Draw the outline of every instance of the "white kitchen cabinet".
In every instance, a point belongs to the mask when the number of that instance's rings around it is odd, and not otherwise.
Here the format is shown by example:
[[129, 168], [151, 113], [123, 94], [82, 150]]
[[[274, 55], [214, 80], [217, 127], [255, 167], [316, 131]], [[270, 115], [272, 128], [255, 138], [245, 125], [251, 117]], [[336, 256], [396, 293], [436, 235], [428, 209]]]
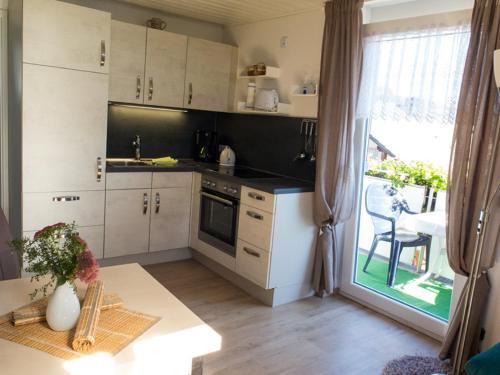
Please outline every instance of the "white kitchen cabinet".
[[196, 109], [216, 111], [228, 111], [229, 96], [234, 47], [228, 45], [195, 38], [189, 38], [188, 42], [186, 74], [184, 101], [184, 107]]
[[23, 0], [23, 62], [28, 63], [60, 67], [108, 74], [109, 66], [110, 30], [111, 14], [93, 9], [66, 3], [61, 1], [47, 0]]
[[106, 191], [105, 236], [105, 249], [104, 254], [106, 258], [134, 254], [184, 248], [189, 246], [189, 234], [191, 211], [192, 172], [131, 172], [129, 173], [108, 173]]
[[106, 150], [108, 75], [30, 64], [23, 64], [23, 104], [22, 108], [23, 128], [22, 136], [23, 184], [23, 192], [42, 192], [104, 190]]
[[186, 62], [187, 36], [154, 29], [147, 29], [147, 40], [145, 82], [145, 87], [144, 104], [173, 107], [183, 107], [183, 102]]
[[150, 238], [150, 251], [159, 251], [187, 247], [189, 246], [189, 230], [191, 206], [191, 188], [165, 188], [163, 189], [152, 189], [152, 200]]
[[113, 20], [111, 23], [111, 35], [109, 87], [109, 100], [119, 102], [124, 102], [142, 104], [144, 96], [144, 73], [145, 69], [146, 37], [147, 31], [146, 27]]
[[149, 248], [150, 207], [151, 203], [151, 189], [132, 189], [128, 190], [106, 190], [105, 234], [105, 245], [104, 256], [107, 258], [140, 253], [147, 253]]

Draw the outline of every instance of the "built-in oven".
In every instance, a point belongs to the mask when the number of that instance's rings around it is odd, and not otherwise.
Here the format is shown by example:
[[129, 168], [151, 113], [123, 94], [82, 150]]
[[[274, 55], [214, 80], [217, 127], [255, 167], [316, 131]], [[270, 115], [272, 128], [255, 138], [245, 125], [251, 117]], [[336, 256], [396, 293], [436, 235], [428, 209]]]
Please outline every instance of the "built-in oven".
[[202, 175], [202, 187], [200, 193], [200, 215], [198, 237], [200, 240], [234, 257], [236, 256], [236, 246], [240, 192], [240, 186], [210, 176]]

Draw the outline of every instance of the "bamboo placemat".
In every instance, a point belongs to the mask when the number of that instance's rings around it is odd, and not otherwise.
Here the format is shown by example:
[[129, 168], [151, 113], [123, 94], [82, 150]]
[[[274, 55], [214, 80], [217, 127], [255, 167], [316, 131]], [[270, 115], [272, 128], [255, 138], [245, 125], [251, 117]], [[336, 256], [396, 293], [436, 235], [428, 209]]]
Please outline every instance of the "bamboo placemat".
[[[30, 324], [45, 321], [45, 313], [48, 302], [48, 297], [44, 297], [29, 304], [12, 311], [12, 318], [13, 324], [17, 326], [19, 325]], [[103, 296], [103, 302], [101, 308], [103, 310], [113, 309], [123, 306], [123, 300], [116, 294], [108, 294]], [[83, 297], [80, 295], [80, 303], [83, 304]]]
[[88, 286], [80, 314], [72, 344], [73, 349], [82, 352], [86, 352], [95, 344], [96, 336], [96, 332], [98, 325], [103, 300], [104, 288], [102, 280], [96, 280]]
[[39, 350], [60, 358], [68, 360], [78, 358], [90, 354], [98, 352], [104, 352], [115, 355], [139, 336], [160, 320], [160, 318], [120, 308], [101, 311], [100, 317], [96, 334], [96, 343], [85, 353], [81, 353], [73, 350], [71, 345], [75, 334], [75, 329], [64, 332], [57, 332], [50, 329], [45, 321], [16, 327], [10, 322], [10, 318], [5, 315], [0, 318], [0, 338], [1, 338]]

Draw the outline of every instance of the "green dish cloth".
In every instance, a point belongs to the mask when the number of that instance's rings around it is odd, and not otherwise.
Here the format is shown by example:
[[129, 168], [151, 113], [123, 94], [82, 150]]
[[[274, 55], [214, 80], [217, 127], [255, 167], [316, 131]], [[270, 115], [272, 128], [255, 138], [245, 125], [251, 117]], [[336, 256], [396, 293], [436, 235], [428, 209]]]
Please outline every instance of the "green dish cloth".
[[168, 156], [164, 157], [158, 158], [155, 159], [152, 159], [152, 162], [157, 165], [174, 165], [178, 163], [178, 160]]

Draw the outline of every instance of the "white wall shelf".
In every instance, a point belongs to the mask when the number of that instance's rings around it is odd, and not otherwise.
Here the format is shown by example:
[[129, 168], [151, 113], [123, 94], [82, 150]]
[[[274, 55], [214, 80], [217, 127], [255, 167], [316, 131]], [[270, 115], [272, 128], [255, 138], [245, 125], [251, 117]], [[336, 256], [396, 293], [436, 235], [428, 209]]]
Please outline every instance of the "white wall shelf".
[[244, 102], [238, 102], [238, 104], [236, 112], [241, 113], [253, 114], [272, 115], [285, 116], [289, 116], [292, 111], [292, 106], [291, 104], [281, 103], [278, 104], [278, 110], [275, 112], [246, 108], [246, 103]]
[[242, 72], [243, 73], [238, 76], [239, 79], [278, 79], [280, 76], [280, 67], [266, 66], [266, 74], [264, 75], [260, 75], [250, 76], [246, 74], [246, 70]]

